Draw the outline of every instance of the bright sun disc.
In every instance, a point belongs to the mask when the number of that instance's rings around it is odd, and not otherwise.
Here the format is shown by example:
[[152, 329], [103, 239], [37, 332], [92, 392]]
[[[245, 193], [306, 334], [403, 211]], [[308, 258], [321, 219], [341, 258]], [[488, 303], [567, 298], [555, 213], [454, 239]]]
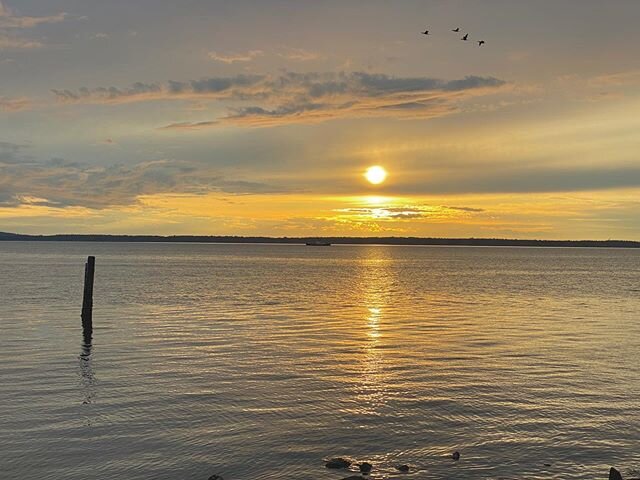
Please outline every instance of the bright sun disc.
[[366, 179], [372, 184], [376, 185], [381, 183], [385, 180], [387, 176], [387, 172], [383, 167], [379, 166], [372, 166], [367, 169], [365, 175]]

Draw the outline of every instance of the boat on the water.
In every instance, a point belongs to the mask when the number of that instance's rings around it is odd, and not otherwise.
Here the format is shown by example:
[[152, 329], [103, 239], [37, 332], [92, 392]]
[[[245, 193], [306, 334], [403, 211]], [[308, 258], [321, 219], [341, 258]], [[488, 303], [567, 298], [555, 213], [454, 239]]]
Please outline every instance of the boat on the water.
[[324, 241], [316, 240], [314, 241], [307, 241], [306, 244], [308, 246], [331, 246], [331, 243]]

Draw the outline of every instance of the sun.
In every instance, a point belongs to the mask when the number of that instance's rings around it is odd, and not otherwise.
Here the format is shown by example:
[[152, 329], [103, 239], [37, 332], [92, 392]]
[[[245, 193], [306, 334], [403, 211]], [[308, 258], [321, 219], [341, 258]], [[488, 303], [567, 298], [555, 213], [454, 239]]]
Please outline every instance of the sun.
[[376, 185], [380, 184], [384, 182], [387, 176], [387, 171], [383, 167], [379, 166], [372, 166], [367, 169], [364, 175], [367, 180], [372, 184]]

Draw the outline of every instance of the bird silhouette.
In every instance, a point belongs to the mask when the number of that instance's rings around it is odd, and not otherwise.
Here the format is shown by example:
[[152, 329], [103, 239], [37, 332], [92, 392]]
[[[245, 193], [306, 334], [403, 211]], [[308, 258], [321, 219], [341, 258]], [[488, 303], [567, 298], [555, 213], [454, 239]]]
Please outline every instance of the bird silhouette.
[[477, 42], [479, 46], [483, 46], [486, 42], [483, 40], [481, 40]]
[[458, 27], [454, 29], [453, 28], [452, 32], [456, 32], [456, 33], [460, 31], [460, 28]]
[[465, 34], [461, 39], [461, 40], [465, 41], [469, 40], [468, 39], [469, 34]]
[[423, 32], [420, 32], [425, 35], [429, 35], [429, 30], [426, 30]]

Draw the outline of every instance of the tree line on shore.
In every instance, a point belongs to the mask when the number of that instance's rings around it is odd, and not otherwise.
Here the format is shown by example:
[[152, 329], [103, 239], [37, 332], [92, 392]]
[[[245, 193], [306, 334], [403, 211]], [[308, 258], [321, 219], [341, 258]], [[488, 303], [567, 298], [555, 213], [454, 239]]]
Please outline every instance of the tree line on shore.
[[546, 240], [524, 239], [480, 238], [384, 237], [283, 237], [247, 236], [173, 235], [169, 236], [153, 235], [120, 235], [98, 234], [74, 234], [34, 235], [0, 232], [0, 241], [74, 241], [97, 242], [165, 242], [188, 243], [264, 243], [287, 244], [304, 244], [309, 242], [320, 241], [332, 244], [395, 245], [470, 246], [501, 246], [524, 247], [594, 247], [617, 248], [640, 248], [640, 241], [620, 240]]

